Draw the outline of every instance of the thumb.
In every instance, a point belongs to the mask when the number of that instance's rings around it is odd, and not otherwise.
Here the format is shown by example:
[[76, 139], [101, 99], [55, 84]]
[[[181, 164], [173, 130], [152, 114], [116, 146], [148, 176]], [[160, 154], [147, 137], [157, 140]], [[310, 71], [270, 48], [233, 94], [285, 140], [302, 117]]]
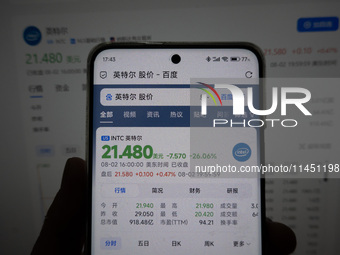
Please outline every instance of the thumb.
[[48, 211], [40, 234], [36, 242], [32, 251], [32, 255], [41, 254], [81, 254], [85, 234], [86, 216], [86, 166], [85, 161], [79, 158], [72, 158], [67, 160], [64, 170], [61, 186], [55, 198]]

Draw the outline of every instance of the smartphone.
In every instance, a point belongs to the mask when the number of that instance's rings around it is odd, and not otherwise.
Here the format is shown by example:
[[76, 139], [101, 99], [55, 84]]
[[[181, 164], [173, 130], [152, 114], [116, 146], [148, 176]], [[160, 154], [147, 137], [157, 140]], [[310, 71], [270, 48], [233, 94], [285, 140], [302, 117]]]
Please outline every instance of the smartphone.
[[[98, 45], [90, 54], [88, 62], [88, 150], [87, 156], [89, 179], [89, 213], [87, 251], [91, 254], [209, 254], [262, 254], [264, 213], [263, 180], [260, 173], [243, 174], [240, 169], [263, 164], [263, 127], [250, 125], [256, 117], [249, 110], [246, 99], [251, 88], [253, 105], [260, 109], [262, 105], [262, 89], [263, 65], [261, 53], [254, 45], [245, 43], [115, 43]], [[235, 102], [238, 97], [244, 98], [243, 114], [234, 114]]]

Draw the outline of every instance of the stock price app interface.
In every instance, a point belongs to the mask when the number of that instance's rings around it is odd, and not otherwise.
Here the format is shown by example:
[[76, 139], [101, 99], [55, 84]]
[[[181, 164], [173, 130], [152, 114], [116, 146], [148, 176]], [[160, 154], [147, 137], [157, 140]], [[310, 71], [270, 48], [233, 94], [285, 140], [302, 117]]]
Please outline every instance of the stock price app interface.
[[[231, 105], [220, 107], [209, 105], [207, 114], [203, 115], [200, 103], [205, 92], [202, 86], [197, 85], [182, 84], [95, 84], [93, 88], [93, 133], [92, 228], [92, 254], [138, 254], [234, 254], [261, 254], [260, 180], [257, 175], [247, 178], [242, 178], [236, 173], [228, 173], [228, 167], [237, 169], [244, 165], [259, 165], [258, 132], [254, 127], [213, 127], [213, 120], [232, 114]], [[224, 101], [231, 100], [230, 96], [221, 94]]]

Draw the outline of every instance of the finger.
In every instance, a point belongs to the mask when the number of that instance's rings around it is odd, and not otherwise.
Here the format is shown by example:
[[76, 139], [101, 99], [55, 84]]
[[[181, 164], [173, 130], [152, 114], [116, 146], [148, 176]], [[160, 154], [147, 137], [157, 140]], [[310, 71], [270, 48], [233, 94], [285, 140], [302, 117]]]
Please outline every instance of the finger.
[[295, 233], [287, 226], [283, 224], [271, 221], [272, 220], [267, 220], [266, 223], [267, 237], [266, 235], [267, 241], [266, 240], [267, 246], [267, 254], [283, 255], [287, 255], [292, 253], [295, 249], [297, 244]]
[[42, 230], [31, 254], [80, 254], [83, 243], [83, 237], [85, 233], [86, 215], [86, 210], [85, 206], [86, 198], [86, 168], [85, 161], [79, 158], [71, 158], [66, 163], [62, 179], [61, 187], [47, 213]]

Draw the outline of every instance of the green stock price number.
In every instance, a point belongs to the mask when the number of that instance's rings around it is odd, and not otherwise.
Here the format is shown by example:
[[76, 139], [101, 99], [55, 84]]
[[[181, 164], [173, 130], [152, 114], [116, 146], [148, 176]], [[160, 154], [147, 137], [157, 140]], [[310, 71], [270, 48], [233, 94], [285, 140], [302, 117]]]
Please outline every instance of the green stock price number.
[[152, 158], [153, 154], [153, 149], [151, 145], [144, 145], [146, 146], [137, 145], [131, 146], [133, 145], [128, 145], [123, 149], [121, 154], [120, 155], [118, 145], [111, 146], [107, 145], [105, 145], [101, 147], [104, 151], [104, 152], [102, 156], [103, 159], [111, 159], [112, 157], [115, 159], [120, 158], [126, 158], [131, 159], [129, 158], [139, 159], [143, 158], [148, 159]]
[[57, 52], [55, 53], [45, 53], [41, 55], [35, 54], [26, 54], [26, 64], [49, 64], [58, 63], [62, 63], [63, 59], [63, 57], [61, 53]]

